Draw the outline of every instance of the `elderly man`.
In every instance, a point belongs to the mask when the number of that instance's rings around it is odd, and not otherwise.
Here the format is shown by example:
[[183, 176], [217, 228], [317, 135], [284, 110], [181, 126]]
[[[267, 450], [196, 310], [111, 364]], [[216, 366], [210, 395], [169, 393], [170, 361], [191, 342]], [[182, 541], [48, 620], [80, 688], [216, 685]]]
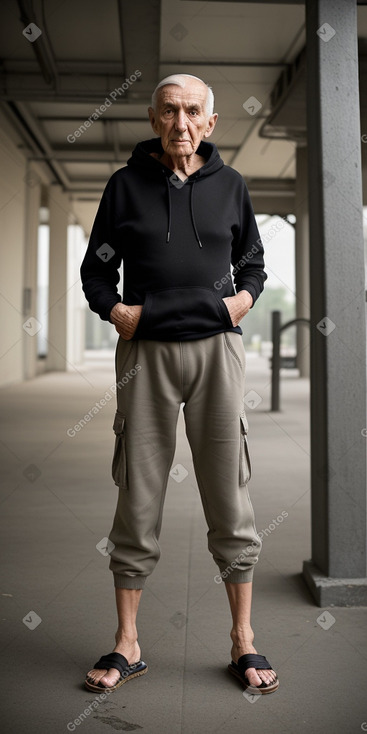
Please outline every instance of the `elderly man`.
[[[147, 671], [138, 642], [136, 617], [144, 584], [160, 557], [159, 538], [165, 492], [175, 450], [177, 420], [182, 403], [187, 434], [208, 529], [208, 547], [220, 572], [216, 580], [225, 582], [233, 622], [230, 634], [232, 642], [230, 672], [255, 693], [271, 693], [279, 687], [277, 676], [264, 656], [256, 653], [250, 619], [253, 570], [261, 548], [247, 486], [250, 475], [246, 415], [244, 409], [245, 354], [239, 324], [263, 290], [265, 280], [263, 250], [245, 181], [238, 173], [223, 163], [214, 144], [207, 143], [217, 121], [212, 90], [199, 78], [180, 73], [161, 80], [153, 94], [149, 117], [156, 138], [137, 144], [127, 165], [110, 178], [101, 200], [81, 270], [83, 288], [91, 309], [114, 325], [119, 335], [116, 354], [117, 409], [114, 422], [115, 442], [112, 472], [120, 491], [112, 530], [110, 568], [113, 572], [118, 618], [114, 652], [102, 657], [87, 674], [85, 685], [89, 690], [114, 689]], [[123, 261], [123, 301], [117, 291], [120, 262]]]

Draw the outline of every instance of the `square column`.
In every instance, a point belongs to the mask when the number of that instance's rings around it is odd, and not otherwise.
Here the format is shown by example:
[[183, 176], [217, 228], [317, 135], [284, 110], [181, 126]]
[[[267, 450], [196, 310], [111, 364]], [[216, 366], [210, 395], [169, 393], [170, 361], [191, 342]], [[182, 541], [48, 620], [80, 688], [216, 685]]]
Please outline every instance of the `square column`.
[[67, 370], [67, 292], [68, 288], [67, 269], [67, 255], [68, 251], [67, 242], [70, 205], [68, 195], [62, 192], [61, 187], [56, 185], [49, 188], [49, 216], [50, 238], [49, 271], [49, 311], [48, 334], [48, 353], [46, 364], [46, 370]]
[[[296, 318], [310, 319], [310, 292], [309, 269], [309, 223], [308, 200], [308, 154], [306, 146], [298, 144], [296, 151], [296, 171], [295, 204], [296, 221], [295, 232], [295, 259], [296, 281]], [[310, 337], [308, 325], [301, 322], [297, 328], [297, 366], [299, 370], [300, 377], [310, 377]]]
[[307, 56], [307, 110], [309, 169], [311, 328], [311, 457], [312, 559], [304, 563], [304, 576], [318, 605], [367, 605], [366, 544], [366, 343], [364, 257], [362, 227], [362, 194], [356, 2], [341, 0], [306, 0]]
[[[23, 315], [26, 322], [29, 317], [35, 317], [37, 313], [37, 264], [38, 242], [39, 218], [41, 199], [41, 178], [28, 162], [25, 180], [25, 214], [26, 220], [24, 246], [24, 270], [23, 293]], [[37, 336], [30, 337], [28, 330], [24, 330], [23, 342], [24, 348], [23, 352], [24, 362], [24, 379], [33, 379], [37, 373]]]

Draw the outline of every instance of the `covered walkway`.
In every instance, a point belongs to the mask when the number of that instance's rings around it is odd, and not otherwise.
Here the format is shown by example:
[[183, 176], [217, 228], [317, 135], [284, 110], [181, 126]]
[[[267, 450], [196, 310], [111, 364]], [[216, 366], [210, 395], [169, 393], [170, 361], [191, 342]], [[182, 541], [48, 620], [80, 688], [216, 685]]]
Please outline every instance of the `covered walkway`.
[[[0, 95], [0, 230], [2, 239], [0, 393], [1, 529], [4, 542], [2, 557], [2, 729], [9, 734], [133, 731], [151, 734], [264, 734], [352, 734], [367, 730], [366, 682], [366, 329], [365, 242], [367, 175], [367, 0], [201, 1], [193, 0], [77, 0], [9, 0], [0, 7], [3, 83]], [[83, 689], [84, 676], [98, 658], [112, 650], [116, 622], [113, 585], [106, 546], [118, 493], [110, 475], [113, 445], [114, 381], [113, 352], [83, 354], [85, 349], [110, 349], [116, 336], [112, 327], [87, 310], [78, 273], [101, 194], [111, 174], [125, 165], [136, 143], [153, 136], [146, 113], [157, 80], [178, 71], [199, 76], [213, 87], [219, 119], [213, 139], [224, 162], [237, 170], [248, 185], [256, 215], [295, 225], [295, 287], [288, 285], [273, 227], [264, 233], [265, 263], [275, 262], [270, 274], [283, 288], [298, 318], [310, 323], [297, 331], [297, 371], [282, 374], [281, 411], [270, 413], [270, 375], [268, 361], [249, 352], [269, 340], [261, 326], [248, 331], [247, 401], [253, 469], [250, 490], [263, 547], [254, 582], [253, 624], [258, 652], [267, 656], [279, 674], [281, 686], [274, 696], [249, 698], [225, 669], [230, 659], [230, 616], [226, 594], [206, 545], [206, 528], [182, 420], [167, 494], [161, 539], [162, 557], [143, 594], [138, 621], [143, 655], [150, 673], [101, 700]]]
[[155, 734], [218, 734], [222, 731], [283, 734], [313, 733], [356, 734], [367, 729], [366, 686], [366, 610], [362, 608], [317, 608], [301, 574], [303, 560], [310, 557], [309, 381], [288, 370], [282, 379], [282, 413], [269, 413], [269, 367], [265, 358], [248, 356], [247, 390], [257, 392], [256, 406], [248, 408], [253, 476], [250, 486], [259, 531], [264, 533], [262, 554], [255, 572], [253, 622], [258, 652], [267, 655], [280, 675], [281, 687], [274, 696], [249, 698], [226, 671], [230, 649], [230, 614], [224, 587], [214, 581], [217, 569], [206, 547], [206, 528], [183, 424], [179, 422], [177, 450], [173, 466], [183, 465], [169, 481], [161, 538], [162, 557], [143, 594], [138, 620], [143, 657], [149, 666], [149, 674], [126, 685], [102, 701], [82, 688], [83, 675], [100, 655], [111, 651], [116, 623], [113, 587], [107, 558], [95, 548], [109, 533], [118, 490], [110, 477], [114, 399], [110, 399], [80, 431], [74, 429], [86, 413], [109, 392], [114, 380], [112, 353], [94, 356], [84, 368], [67, 373], [48, 373], [34, 380], [3, 388], [0, 393], [1, 415], [7, 429], [2, 431], [1, 460], [10, 481], [4, 481], [0, 523], [6, 550], [2, 572], [3, 686], [2, 729], [9, 734], [77, 731], [100, 734], [113, 731], [139, 731]]

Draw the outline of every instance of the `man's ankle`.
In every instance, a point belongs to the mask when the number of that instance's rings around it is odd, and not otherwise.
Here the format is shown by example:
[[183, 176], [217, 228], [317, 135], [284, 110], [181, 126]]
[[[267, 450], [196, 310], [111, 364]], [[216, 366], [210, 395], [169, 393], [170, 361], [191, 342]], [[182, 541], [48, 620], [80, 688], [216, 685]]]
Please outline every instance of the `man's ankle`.
[[247, 644], [252, 645], [254, 638], [254, 633], [252, 629], [250, 624], [246, 625], [241, 625], [235, 628], [232, 628], [230, 635], [232, 641], [234, 645], [238, 646], [242, 646], [243, 644]]
[[122, 643], [134, 645], [138, 639], [137, 629], [125, 630], [118, 629], [115, 635], [116, 644]]

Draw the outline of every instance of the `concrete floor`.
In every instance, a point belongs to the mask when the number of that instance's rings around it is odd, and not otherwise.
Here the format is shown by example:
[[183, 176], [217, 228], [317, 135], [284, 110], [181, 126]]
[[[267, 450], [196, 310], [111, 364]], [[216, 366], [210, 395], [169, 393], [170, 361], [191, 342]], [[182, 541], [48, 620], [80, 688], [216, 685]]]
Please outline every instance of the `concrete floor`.
[[[176, 459], [189, 473], [182, 482], [169, 481], [161, 538], [162, 557], [144, 592], [139, 612], [139, 639], [149, 674], [122, 687], [102, 701], [82, 688], [85, 673], [100, 655], [112, 650], [116, 621], [113, 587], [107, 559], [95, 547], [109, 533], [118, 492], [110, 477], [113, 399], [73, 438], [66, 434], [114, 383], [113, 356], [91, 361], [78, 372], [46, 374], [33, 381], [0, 390], [2, 425], [1, 461], [3, 476], [1, 490], [2, 560], [2, 729], [9, 734], [77, 731], [101, 734], [116, 731], [140, 731], [152, 734], [218, 734], [222, 731], [283, 734], [356, 733], [367, 730], [366, 608], [331, 608], [325, 611], [315, 606], [300, 574], [303, 560], [310, 557], [308, 382], [286, 370], [281, 382], [282, 412], [269, 414], [269, 373], [266, 359], [248, 357], [247, 386], [263, 399], [256, 408], [248, 410], [253, 477], [249, 485], [259, 531], [268, 529], [254, 579], [253, 624], [258, 651], [268, 657], [280, 676], [281, 688], [273, 695], [254, 698], [244, 696], [240, 684], [225, 670], [230, 658], [230, 614], [224, 586], [213, 582], [217, 569], [206, 547], [206, 528], [183, 424], [180, 419]], [[274, 528], [273, 519], [284, 512], [289, 515]]]

